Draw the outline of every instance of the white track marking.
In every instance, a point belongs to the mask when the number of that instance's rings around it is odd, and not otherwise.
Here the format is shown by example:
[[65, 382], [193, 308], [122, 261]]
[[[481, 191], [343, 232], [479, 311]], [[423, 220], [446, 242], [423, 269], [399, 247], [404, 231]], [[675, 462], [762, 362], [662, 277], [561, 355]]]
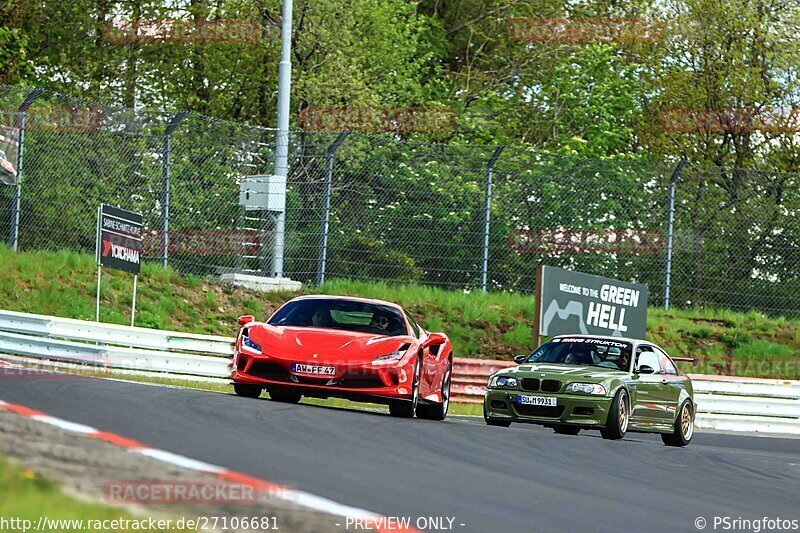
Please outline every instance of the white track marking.
[[30, 418], [59, 428], [70, 432], [84, 434], [92, 434], [97, 433], [97, 430], [91, 427], [81, 424], [71, 422], [45, 415], [37, 415]]
[[345, 505], [323, 497], [300, 491], [287, 494], [283, 499], [293, 502], [304, 507], [315, 509], [330, 514], [343, 517], [362, 518], [378, 518], [381, 516], [363, 509]]
[[225, 472], [226, 469], [200, 461], [166, 451], [150, 448], [142, 448], [134, 451], [141, 454], [154, 459], [171, 464], [192, 470], [217, 474]]

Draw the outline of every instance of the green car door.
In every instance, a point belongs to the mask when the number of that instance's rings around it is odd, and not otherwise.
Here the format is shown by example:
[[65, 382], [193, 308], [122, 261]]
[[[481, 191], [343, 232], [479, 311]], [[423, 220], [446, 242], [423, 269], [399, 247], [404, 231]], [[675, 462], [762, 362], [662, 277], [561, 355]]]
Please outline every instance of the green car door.
[[662, 381], [667, 387], [665, 392], [668, 410], [668, 421], [672, 423], [680, 406], [681, 400], [686, 394], [688, 377], [681, 375], [669, 356], [659, 347], [655, 346], [653, 348], [659, 358]]
[[634, 373], [632, 377], [632, 387], [635, 391], [632, 395], [632, 422], [643, 429], [657, 429], [661, 426], [672, 424], [679, 394], [662, 367], [661, 358], [652, 345], [646, 344], [638, 344], [636, 351]]

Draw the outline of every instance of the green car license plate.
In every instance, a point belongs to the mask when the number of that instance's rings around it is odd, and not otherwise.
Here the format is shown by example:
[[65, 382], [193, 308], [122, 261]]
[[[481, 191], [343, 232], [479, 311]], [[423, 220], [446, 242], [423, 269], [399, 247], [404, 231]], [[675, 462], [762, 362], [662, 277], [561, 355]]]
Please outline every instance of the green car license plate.
[[527, 395], [518, 395], [518, 403], [521, 405], [546, 406], [557, 406], [557, 399], [554, 397], [547, 397]]

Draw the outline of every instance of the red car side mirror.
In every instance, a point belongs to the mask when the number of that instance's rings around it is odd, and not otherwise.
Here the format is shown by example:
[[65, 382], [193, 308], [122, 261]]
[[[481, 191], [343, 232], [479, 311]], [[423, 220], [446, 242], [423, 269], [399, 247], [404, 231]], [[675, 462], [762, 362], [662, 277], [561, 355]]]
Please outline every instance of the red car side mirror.
[[443, 334], [439, 333], [430, 333], [427, 341], [429, 345], [441, 345], [445, 343], [447, 339]]
[[254, 321], [255, 319], [253, 315], [244, 315], [239, 317], [238, 318], [238, 323], [240, 326], [244, 326], [249, 323]]

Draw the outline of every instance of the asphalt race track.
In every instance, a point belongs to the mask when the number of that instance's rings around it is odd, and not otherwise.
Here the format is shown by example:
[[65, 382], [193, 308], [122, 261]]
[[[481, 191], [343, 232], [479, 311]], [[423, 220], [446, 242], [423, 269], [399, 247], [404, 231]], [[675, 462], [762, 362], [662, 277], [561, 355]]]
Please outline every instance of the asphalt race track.
[[585, 432], [576, 437], [558, 435], [541, 427], [516, 425], [508, 429], [485, 426], [482, 420], [464, 418], [442, 422], [397, 419], [381, 414], [240, 398], [230, 395], [59, 375], [0, 378], [0, 400], [20, 404], [67, 420], [114, 432], [149, 445], [290, 486], [388, 516], [454, 517], [454, 531], [475, 532], [536, 531], [697, 531], [694, 520], [703, 516], [713, 532], [713, 517], [800, 519], [800, 440], [697, 432], [691, 445], [684, 449], [666, 448], [657, 435], [630, 434], [624, 441], [604, 441], [597, 432]]

